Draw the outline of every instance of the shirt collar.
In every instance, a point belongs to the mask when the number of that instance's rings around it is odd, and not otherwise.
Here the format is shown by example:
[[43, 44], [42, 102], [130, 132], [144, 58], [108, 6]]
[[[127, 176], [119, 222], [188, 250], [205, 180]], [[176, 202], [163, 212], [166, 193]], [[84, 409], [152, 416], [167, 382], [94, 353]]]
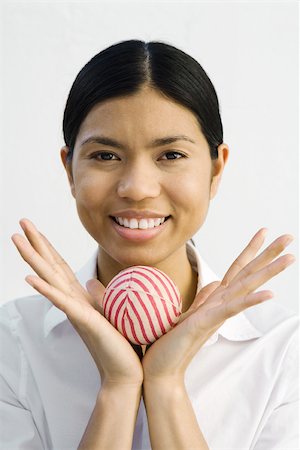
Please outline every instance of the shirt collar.
[[[222, 326], [205, 342], [204, 347], [215, 343], [220, 335], [228, 340], [235, 341], [244, 341], [260, 337], [262, 333], [254, 327], [242, 312], [226, 320]], [[216, 280], [220, 280], [203, 259], [194, 245], [189, 241], [186, 245], [188, 258], [194, 271], [198, 273], [198, 281], [197, 292], [199, 292], [202, 287]], [[67, 320], [67, 316], [60, 310], [53, 305], [52, 305], [46, 314], [44, 322], [44, 334], [46, 336], [57, 326]], [[98, 277], [96, 269], [97, 265], [97, 260], [98, 248], [92, 256], [76, 275], [80, 283], [84, 286], [89, 279]]]
[[[253, 339], [262, 336], [262, 333], [252, 325], [243, 312], [242, 312], [226, 320], [222, 326], [206, 341], [203, 347], [213, 344], [218, 340], [219, 335], [228, 340], [233, 341], [243, 341]], [[189, 241], [187, 244], [187, 254], [192, 267], [198, 274], [198, 279], [197, 294], [202, 287], [214, 281], [219, 281], [220, 279], [210, 268], [200, 255], [196, 247]]]

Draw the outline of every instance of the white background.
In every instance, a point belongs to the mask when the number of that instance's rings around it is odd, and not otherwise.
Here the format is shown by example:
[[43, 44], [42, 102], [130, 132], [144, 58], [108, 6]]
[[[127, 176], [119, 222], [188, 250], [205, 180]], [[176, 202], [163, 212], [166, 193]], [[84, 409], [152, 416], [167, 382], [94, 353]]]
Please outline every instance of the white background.
[[[2, 3], [2, 38], [1, 59], [2, 85], [1, 196], [1, 301], [5, 302], [16, 297], [35, 293], [23, 279], [31, 271], [19, 256], [10, 239], [13, 233], [20, 230], [17, 220], [27, 216], [38, 226], [75, 270], [79, 269], [97, 246], [80, 224], [59, 155], [62, 144], [62, 119], [65, 102], [72, 83], [79, 70], [96, 53], [114, 43], [125, 39], [161, 40], [177, 46], [201, 62], [215, 86], [219, 97], [224, 128], [224, 141], [230, 146], [230, 157], [218, 195], [212, 202], [206, 222], [195, 238], [198, 248], [211, 267], [221, 276], [256, 231], [263, 226], [269, 229], [266, 244], [282, 233], [292, 233], [296, 239], [288, 250], [297, 255], [298, 241], [298, 38], [298, 5], [296, 1], [253, 2], [171, 2], [27, 2]], [[297, 262], [265, 286], [276, 292], [276, 301], [295, 311], [298, 310]]]

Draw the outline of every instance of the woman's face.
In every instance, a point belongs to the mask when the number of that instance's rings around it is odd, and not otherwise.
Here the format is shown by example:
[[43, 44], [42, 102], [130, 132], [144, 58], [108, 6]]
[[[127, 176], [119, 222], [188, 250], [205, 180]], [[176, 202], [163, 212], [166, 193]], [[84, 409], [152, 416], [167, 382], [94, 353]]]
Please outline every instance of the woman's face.
[[[194, 114], [184, 107], [165, 97], [157, 91], [146, 87], [134, 95], [112, 99], [97, 105], [92, 109], [82, 124], [76, 140], [72, 163], [66, 163], [67, 148], [62, 149], [62, 159], [67, 170], [73, 195], [76, 201], [79, 216], [88, 233], [99, 243], [102, 252], [119, 266], [124, 267], [141, 264], [142, 265], [163, 266], [163, 262], [182, 249], [187, 241], [194, 235], [204, 222], [208, 209], [210, 199], [215, 195], [217, 187], [227, 156], [227, 148], [224, 144], [219, 147], [219, 159], [212, 162], [208, 146]], [[165, 219], [161, 225], [159, 219]]]

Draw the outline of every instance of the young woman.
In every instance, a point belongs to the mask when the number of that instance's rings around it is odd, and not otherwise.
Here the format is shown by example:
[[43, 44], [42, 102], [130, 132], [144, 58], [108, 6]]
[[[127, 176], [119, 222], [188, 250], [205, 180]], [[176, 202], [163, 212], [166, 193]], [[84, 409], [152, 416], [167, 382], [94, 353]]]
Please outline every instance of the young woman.
[[[256, 257], [265, 240], [266, 229], [259, 230], [229, 269], [222, 280], [218, 280], [202, 259], [190, 240], [203, 224], [211, 200], [216, 194], [228, 156], [228, 146], [224, 143], [217, 96], [212, 83], [198, 62], [180, 50], [163, 43], [132, 40], [118, 43], [97, 54], [79, 73], [71, 89], [66, 105], [63, 124], [65, 143], [61, 155], [82, 225], [98, 244], [97, 252], [80, 273], [76, 276], [47, 240], [28, 219], [19, 221], [25, 235], [16, 234], [11, 238], [21, 255], [37, 274], [28, 276], [25, 280], [41, 294], [7, 303], [2, 309], [1, 334], [3, 346], [1, 392], [2, 445], [4, 449], [117, 449], [255, 449], [296, 448], [296, 342], [297, 318], [276, 305], [260, 309], [247, 309], [271, 298], [272, 292], [260, 289], [264, 283], [281, 272], [295, 260], [290, 254], [279, 256], [292, 240], [290, 234], [279, 237]], [[132, 345], [103, 317], [101, 304], [104, 290], [111, 279], [122, 270], [133, 265], [151, 265], [167, 273], [179, 288], [183, 302], [183, 311], [179, 324], [147, 348]]]

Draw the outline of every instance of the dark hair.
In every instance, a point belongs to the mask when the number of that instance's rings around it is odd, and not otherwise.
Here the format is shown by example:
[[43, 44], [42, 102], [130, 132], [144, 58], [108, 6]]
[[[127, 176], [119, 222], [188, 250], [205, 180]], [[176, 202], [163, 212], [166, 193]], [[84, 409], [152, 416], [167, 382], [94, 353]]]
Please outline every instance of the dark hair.
[[220, 115], [217, 95], [213, 85], [203, 68], [195, 59], [176, 47], [162, 42], [145, 42], [138, 40], [129, 40], [117, 43], [105, 49], [93, 57], [81, 70], [77, 76], [71, 88], [64, 111], [63, 128], [65, 143], [70, 149], [68, 156], [71, 160], [77, 135], [81, 124], [93, 106], [107, 99], [133, 94], [146, 84], [158, 90], [171, 99], [186, 107], [196, 115], [201, 129], [210, 148], [211, 159], [218, 158], [217, 148], [223, 141], [223, 129]]

